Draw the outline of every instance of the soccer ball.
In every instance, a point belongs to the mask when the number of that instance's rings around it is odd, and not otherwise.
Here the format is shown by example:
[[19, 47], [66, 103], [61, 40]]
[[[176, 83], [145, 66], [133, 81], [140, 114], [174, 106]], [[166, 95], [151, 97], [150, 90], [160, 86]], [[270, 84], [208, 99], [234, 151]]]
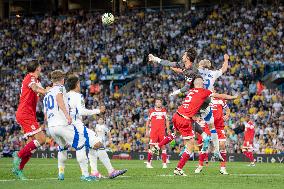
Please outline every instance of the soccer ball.
[[114, 22], [114, 18], [113, 14], [109, 13], [104, 13], [102, 16], [102, 23], [105, 25], [109, 25], [113, 23]]

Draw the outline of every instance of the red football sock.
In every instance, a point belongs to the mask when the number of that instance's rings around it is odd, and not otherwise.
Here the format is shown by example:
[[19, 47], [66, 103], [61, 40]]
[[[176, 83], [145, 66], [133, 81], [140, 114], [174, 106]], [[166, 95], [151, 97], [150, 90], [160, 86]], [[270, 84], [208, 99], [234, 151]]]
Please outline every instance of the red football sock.
[[250, 160], [250, 162], [254, 162], [254, 157], [252, 152], [248, 152], [248, 156]]
[[187, 151], [189, 150], [185, 150], [185, 151], [182, 155], [180, 160], [177, 166], [177, 168], [182, 169], [190, 157], [190, 152]]
[[226, 167], [227, 156], [226, 155], [226, 151], [220, 151], [220, 153], [222, 157], [224, 160], [225, 161], [221, 161], [220, 164], [221, 167]]
[[206, 157], [206, 153], [202, 152], [200, 152], [199, 155], [199, 166], [203, 166], [204, 161]]
[[175, 137], [174, 133], [172, 133], [172, 134], [167, 136], [158, 144], [159, 148], [160, 148], [165, 145], [171, 142]]
[[23, 157], [19, 166], [19, 169], [22, 170], [23, 170], [27, 162], [30, 160], [31, 156], [32, 155]]
[[243, 154], [249, 159], [250, 159], [249, 154], [247, 151], [244, 151]]
[[208, 162], [208, 152], [203, 153], [205, 154], [205, 156], [204, 160]]
[[27, 157], [32, 155], [32, 151], [36, 149], [38, 148], [36, 147], [40, 146], [39, 142], [37, 140], [34, 140], [30, 142], [25, 145], [24, 148], [21, 149], [18, 154], [18, 157], [22, 159], [22, 158]]
[[150, 163], [153, 155], [152, 152], [149, 151], [148, 154], [148, 162]]
[[167, 161], [167, 156], [166, 151], [162, 151], [162, 156], [161, 154], [163, 163], [166, 163]]

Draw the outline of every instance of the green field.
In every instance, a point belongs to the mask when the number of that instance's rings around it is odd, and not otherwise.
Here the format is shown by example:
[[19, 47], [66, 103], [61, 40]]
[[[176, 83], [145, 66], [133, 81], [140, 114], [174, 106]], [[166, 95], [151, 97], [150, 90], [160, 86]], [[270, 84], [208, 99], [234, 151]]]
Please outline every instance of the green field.
[[[219, 163], [211, 163], [208, 168], [204, 169], [202, 174], [196, 175], [193, 173], [197, 162], [188, 162], [184, 170], [188, 176], [186, 177], [181, 177], [173, 176], [173, 170], [176, 165], [176, 161], [171, 162], [168, 169], [161, 169], [161, 162], [155, 160], [153, 164], [155, 168], [150, 170], [145, 168], [144, 161], [132, 160], [119, 160], [111, 161], [116, 169], [128, 168], [128, 172], [123, 176], [112, 180], [108, 179], [103, 179], [97, 182], [83, 182], [79, 180], [80, 174], [79, 167], [74, 159], [68, 160], [65, 170], [65, 181], [57, 181], [57, 161], [54, 159], [32, 159], [26, 167], [25, 170], [25, 175], [30, 179], [26, 181], [15, 180], [14, 176], [11, 173], [11, 159], [2, 158], [0, 161], [0, 188], [3, 189], [16, 188], [22, 189], [26, 188], [30, 189], [49, 188], [49, 189], [54, 188], [58, 189], [73, 188], [81, 189], [90, 188], [113, 188], [118, 189], [123, 188], [136, 189], [140, 188], [155, 189], [159, 188], [164, 189], [200, 188], [204, 189], [208, 188], [213, 189], [231, 188], [236, 189], [244, 188], [245, 189], [278, 188], [283, 188], [284, 184], [284, 168], [283, 164], [265, 164], [267, 163], [259, 164], [255, 167], [248, 167], [246, 163], [228, 163], [228, 167], [227, 169], [230, 175], [219, 175]], [[105, 170], [100, 163], [99, 166], [100, 171], [105, 174]]]

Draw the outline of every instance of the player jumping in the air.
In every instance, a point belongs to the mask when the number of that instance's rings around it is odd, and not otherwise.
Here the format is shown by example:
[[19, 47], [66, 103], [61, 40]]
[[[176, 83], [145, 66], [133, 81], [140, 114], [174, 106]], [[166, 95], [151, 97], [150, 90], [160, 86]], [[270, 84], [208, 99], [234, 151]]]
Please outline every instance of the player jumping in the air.
[[[169, 122], [166, 109], [162, 107], [162, 102], [163, 104], [162, 98], [156, 98], [155, 103], [155, 107], [149, 110], [148, 119], [146, 123], [146, 135], [149, 136], [150, 134], [150, 147], [148, 153], [148, 160], [146, 166], [148, 168], [153, 168], [151, 164], [153, 153], [150, 149], [151, 148], [155, 145], [156, 145], [160, 142], [165, 138], [165, 130], [167, 130], [167, 133], [170, 133], [169, 126]], [[166, 150], [165, 146], [161, 146], [162, 152], [162, 154], [163, 168], [167, 168], [167, 157]]]
[[24, 133], [24, 137], [28, 138], [27, 143], [19, 152], [14, 152], [13, 155], [14, 158], [13, 163], [13, 167], [12, 172], [20, 179], [24, 181], [25, 177], [23, 173], [23, 170], [26, 164], [30, 159], [35, 150], [46, 142], [46, 137], [40, 126], [37, 121], [36, 114], [36, 109], [38, 98], [38, 94], [44, 95], [46, 92], [46, 90], [40, 86], [39, 78], [41, 71], [41, 67], [38, 62], [31, 62], [27, 64], [27, 71], [28, 73], [25, 77], [22, 83], [20, 101], [16, 114], [16, 119], [22, 129]]
[[[164, 66], [169, 66], [173, 68], [175, 68], [182, 72], [184, 75], [186, 80], [191, 82], [192, 78], [196, 76], [198, 72], [198, 71], [196, 67], [193, 64], [196, 58], [197, 54], [196, 50], [193, 48], [188, 48], [184, 54], [183, 54], [181, 62], [172, 62], [158, 58], [149, 53], [148, 59], [149, 57], [149, 62], [152, 62], [160, 64]], [[208, 147], [210, 141], [210, 137], [206, 134], [198, 124], [194, 124], [195, 129], [202, 136], [204, 143], [203, 147], [205, 148]], [[175, 137], [175, 136], [174, 132], [163, 139], [160, 143], [156, 146], [158, 149], [172, 141]], [[204, 106], [207, 107], [207, 101]], [[185, 90], [189, 90], [186, 87]]]
[[[200, 61], [198, 67], [198, 71], [202, 76], [204, 80], [204, 85], [206, 89], [213, 90], [214, 88], [214, 84], [217, 78], [219, 77], [227, 70], [228, 66], [228, 61], [229, 57], [226, 53], [224, 56], [224, 62], [222, 68], [219, 70], [210, 70], [212, 69], [212, 65], [210, 61], [208, 60], [204, 60]], [[172, 69], [177, 72], [182, 73], [186, 73], [186, 76], [188, 71], [183, 68], [181, 68], [180, 63], [171, 62], [154, 57], [151, 53], [149, 56], [149, 61], [151, 61], [167, 66], [171, 66]], [[210, 124], [211, 134], [213, 143], [215, 148], [215, 153], [213, 154], [221, 159], [223, 158], [221, 156], [220, 158], [218, 136], [215, 129], [214, 124]], [[202, 137], [204, 141], [203, 150], [204, 152], [207, 147], [208, 145], [208, 139], [207, 135], [201, 128], [198, 124], [195, 124], [195, 129]], [[181, 89], [177, 90], [170, 94], [170, 96], [176, 95], [182, 92], [187, 92], [190, 87], [192, 79], [191, 75], [190, 77], [186, 77], [186, 82], [185, 86]], [[169, 135], [165, 140], [161, 142], [163, 144], [167, 142], [169, 142], [174, 139], [175, 135]], [[185, 56], [187, 55], [187, 51], [183, 56], [183, 61], [188, 61]], [[197, 70], [193, 67], [192, 71], [190, 72], [197, 72]]]
[[[220, 99], [216, 98], [212, 98], [212, 110], [214, 118], [214, 123], [218, 136], [218, 138], [220, 146], [220, 153], [222, 157], [222, 159], [220, 163], [220, 173], [223, 174], [228, 174], [226, 170], [226, 158], [227, 160], [226, 151], [226, 137], [224, 129], [225, 126], [223, 122], [229, 120], [230, 110], [227, 105], [225, 100]], [[203, 152], [201, 149], [199, 156], [199, 165], [197, 169], [196, 168], [195, 173], [199, 173], [202, 171], [203, 167], [203, 163], [206, 157], [206, 152]], [[226, 112], [226, 114], [224, 116], [223, 113], [224, 109]]]
[[[100, 109], [96, 109], [90, 110], [85, 108], [85, 104], [83, 96], [80, 92], [81, 88], [80, 85], [80, 81], [77, 76], [73, 75], [74, 76], [69, 76], [66, 83], [70, 91], [67, 94], [70, 111], [70, 115], [72, 116], [72, 123], [79, 133], [83, 134], [86, 140], [86, 147], [89, 148], [89, 157], [91, 169], [91, 177], [96, 178], [102, 178], [101, 174], [97, 171], [97, 158], [101, 159], [100, 160], [107, 169], [109, 176], [111, 179], [123, 174], [127, 171], [127, 169], [121, 170], [115, 170], [112, 165], [105, 149], [105, 146], [103, 140], [103, 135], [100, 136], [100, 132], [96, 133], [92, 130], [88, 128], [84, 125], [82, 120], [82, 116], [92, 115], [102, 113], [105, 111], [105, 107], [101, 105]], [[67, 151], [60, 152], [61, 156], [60, 161], [60, 167], [64, 167], [64, 163], [67, 159]], [[100, 145], [98, 145], [98, 141], [100, 141]], [[100, 125], [97, 126], [100, 127]], [[64, 173], [63, 176], [64, 179]]]
[[[174, 128], [180, 133], [184, 141], [186, 148], [174, 172], [175, 175], [186, 176], [182, 169], [192, 153], [194, 149], [194, 133], [192, 129], [192, 124], [194, 120], [200, 119], [200, 116], [197, 116], [197, 114], [204, 101], [209, 97], [214, 97], [224, 99], [236, 99], [238, 96], [229, 96], [231, 95], [213, 93], [209, 90], [203, 88], [203, 80], [201, 76], [197, 76], [193, 81], [194, 88], [189, 90], [187, 95], [181, 106], [179, 106], [177, 112], [174, 114], [173, 119]], [[202, 113], [201, 117], [206, 121], [213, 121], [212, 111], [208, 111], [207, 109]]]

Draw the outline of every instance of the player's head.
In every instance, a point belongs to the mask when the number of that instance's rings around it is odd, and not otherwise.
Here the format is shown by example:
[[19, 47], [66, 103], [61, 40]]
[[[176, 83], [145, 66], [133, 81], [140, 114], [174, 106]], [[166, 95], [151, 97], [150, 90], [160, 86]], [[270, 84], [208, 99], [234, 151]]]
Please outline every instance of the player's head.
[[32, 62], [28, 62], [27, 67], [27, 72], [29, 73], [33, 73], [36, 75], [34, 76], [39, 76], [40, 72], [41, 72], [41, 68], [40, 64], [36, 61], [30, 61]]
[[204, 84], [202, 76], [199, 75], [195, 77], [193, 81], [194, 88], [203, 88], [204, 86]]
[[195, 61], [197, 54], [196, 50], [193, 48], [188, 48], [185, 52], [182, 57], [182, 62], [184, 63], [184, 67], [187, 69], [191, 68], [194, 61]]
[[62, 85], [64, 85], [64, 81], [65, 75], [63, 71], [59, 70], [54, 70], [56, 71], [51, 72], [51, 78], [53, 85], [56, 83], [58, 83]]
[[163, 99], [160, 97], [156, 97], [155, 100], [155, 107], [157, 108], [161, 108], [163, 103]]
[[204, 59], [200, 61], [198, 65], [199, 68], [203, 69], [207, 68], [205, 69], [213, 69], [212, 64], [210, 61], [211, 60], [206, 59]]
[[73, 90], [78, 91], [76, 92], [80, 92], [80, 81], [78, 76], [74, 75], [70, 75], [67, 79], [66, 81], [66, 85], [68, 89], [68, 91]]
[[102, 125], [103, 123], [104, 125], [104, 118], [103, 117], [99, 117], [98, 122], [98, 124]]

